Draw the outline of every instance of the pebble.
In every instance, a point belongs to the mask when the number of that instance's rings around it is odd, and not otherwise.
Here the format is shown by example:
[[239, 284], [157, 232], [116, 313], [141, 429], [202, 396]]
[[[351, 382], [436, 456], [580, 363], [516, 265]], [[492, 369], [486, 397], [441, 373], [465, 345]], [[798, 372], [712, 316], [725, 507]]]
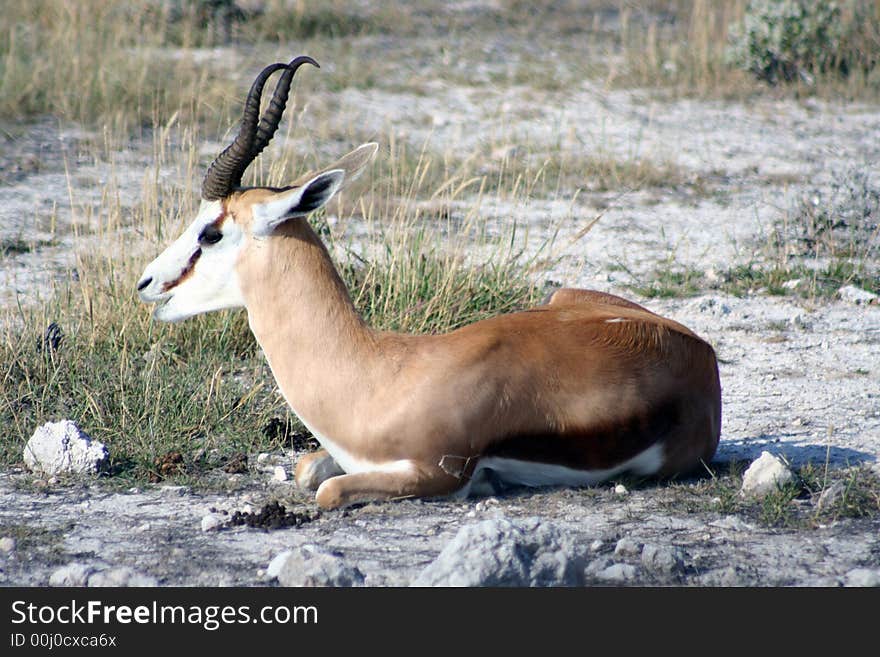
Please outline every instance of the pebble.
[[685, 553], [681, 548], [668, 546], [659, 546], [647, 544], [643, 547], [641, 555], [641, 563], [647, 570], [664, 574], [675, 574], [683, 572], [685, 568]]
[[283, 551], [274, 557], [270, 562], [264, 572], [265, 576], [271, 578], [277, 578], [279, 575], [288, 558], [293, 554], [293, 550], [288, 549]]
[[623, 485], [621, 484], [617, 484], [614, 489], [614, 493], [617, 495], [626, 495], [628, 492], [627, 488]]
[[201, 530], [204, 532], [215, 531], [221, 528], [225, 522], [226, 518], [222, 515], [217, 513], [209, 513], [201, 518]]
[[596, 573], [596, 577], [603, 580], [614, 582], [624, 582], [634, 580], [637, 573], [637, 568], [629, 564], [615, 563]]
[[327, 552], [315, 546], [307, 545], [288, 551], [286, 556], [276, 568], [278, 569], [278, 581], [282, 586], [299, 587], [345, 587], [362, 586], [364, 582], [364, 576], [358, 568], [346, 563], [343, 557], [333, 553]]
[[15, 551], [17, 543], [15, 539], [11, 537], [5, 536], [0, 538], [0, 553], [5, 553], [9, 554]]
[[842, 497], [846, 489], [845, 485], [842, 481], [838, 481], [822, 491], [816, 505], [818, 511], [825, 511], [835, 506]]
[[154, 577], [140, 573], [128, 567], [123, 566], [99, 571], [90, 575], [88, 579], [88, 587], [154, 587], [158, 585], [158, 581]]
[[852, 285], [842, 286], [838, 291], [838, 296], [843, 300], [850, 303], [858, 305], [875, 304], [878, 300], [878, 295]]
[[288, 481], [288, 476], [286, 470], [281, 466], [275, 466], [273, 470], [272, 481], [280, 483]]
[[876, 570], [872, 570], [865, 568], [857, 568], [847, 572], [845, 576], [845, 585], [849, 587], [880, 587], [880, 571]]
[[630, 538], [624, 537], [617, 541], [614, 552], [614, 555], [620, 557], [638, 557], [641, 553], [641, 544]]
[[56, 569], [50, 576], [49, 581], [49, 586], [58, 586], [81, 587], [86, 586], [89, 576], [94, 572], [94, 568], [85, 564], [74, 562]]

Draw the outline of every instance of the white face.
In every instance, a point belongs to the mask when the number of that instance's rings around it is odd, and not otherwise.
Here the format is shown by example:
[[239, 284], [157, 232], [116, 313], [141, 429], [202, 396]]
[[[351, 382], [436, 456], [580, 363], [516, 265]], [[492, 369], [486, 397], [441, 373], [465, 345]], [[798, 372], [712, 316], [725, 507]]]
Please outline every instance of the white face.
[[141, 301], [158, 304], [153, 314], [156, 319], [172, 322], [179, 321], [198, 314], [228, 308], [244, 307], [245, 303], [240, 288], [236, 267], [242, 249], [253, 239], [268, 239], [276, 228], [286, 221], [304, 216], [326, 204], [339, 188], [344, 177], [344, 170], [335, 169], [319, 174], [301, 186], [274, 193], [265, 201], [251, 205], [252, 218], [248, 236], [231, 217], [225, 216], [222, 201], [202, 201], [197, 217], [178, 239], [147, 266], [137, 286]]
[[244, 303], [236, 275], [235, 264], [246, 239], [244, 233], [231, 217], [224, 217], [221, 201], [203, 201], [196, 218], [180, 237], [145, 268], [137, 287], [142, 301], [157, 304], [153, 317], [162, 321], [176, 322], [198, 314], [226, 308], [243, 307]]

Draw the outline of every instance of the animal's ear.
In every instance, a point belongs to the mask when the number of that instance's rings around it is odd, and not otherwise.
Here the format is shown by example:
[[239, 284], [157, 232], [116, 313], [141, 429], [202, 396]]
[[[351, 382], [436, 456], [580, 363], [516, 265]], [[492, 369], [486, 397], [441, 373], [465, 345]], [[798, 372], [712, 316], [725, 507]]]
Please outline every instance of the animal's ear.
[[326, 204], [338, 190], [345, 177], [345, 172], [341, 169], [335, 169], [317, 175], [300, 186], [275, 194], [271, 200], [254, 205], [252, 211], [253, 216], [252, 233], [257, 236], [268, 236], [280, 225], [290, 219], [307, 215]]

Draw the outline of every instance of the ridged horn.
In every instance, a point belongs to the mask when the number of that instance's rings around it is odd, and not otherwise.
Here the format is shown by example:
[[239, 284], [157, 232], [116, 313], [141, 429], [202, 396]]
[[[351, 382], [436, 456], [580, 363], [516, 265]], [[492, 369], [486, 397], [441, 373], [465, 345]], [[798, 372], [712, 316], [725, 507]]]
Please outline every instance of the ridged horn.
[[[262, 70], [253, 83], [248, 93], [239, 130], [233, 142], [218, 155], [209, 167], [202, 184], [201, 195], [204, 200], [216, 200], [228, 196], [230, 192], [240, 185], [244, 172], [257, 156], [267, 145], [277, 129], [283, 113], [293, 75], [302, 63], [318, 64], [308, 57], [297, 57], [288, 64], [276, 63], [268, 66]], [[286, 69], [276, 88], [264, 117], [260, 117], [260, 103], [264, 86], [269, 77], [275, 72], [282, 69]]]
[[287, 103], [289, 92], [293, 77], [300, 66], [308, 63], [320, 69], [320, 65], [310, 56], [298, 56], [290, 62], [278, 82], [268, 106], [259, 123], [253, 153], [253, 158], [257, 157], [265, 148], [271, 140], [277, 130]]

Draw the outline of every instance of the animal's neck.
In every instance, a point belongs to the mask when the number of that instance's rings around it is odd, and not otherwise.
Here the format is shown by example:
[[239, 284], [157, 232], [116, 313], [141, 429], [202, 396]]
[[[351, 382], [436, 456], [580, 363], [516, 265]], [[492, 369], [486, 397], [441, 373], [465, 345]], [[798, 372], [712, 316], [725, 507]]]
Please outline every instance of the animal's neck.
[[255, 243], [239, 264], [238, 271], [251, 329], [267, 357], [277, 382], [289, 404], [312, 429], [328, 436], [347, 431], [346, 422], [373, 386], [376, 345], [375, 335], [358, 314], [324, 246], [305, 220], [288, 221], [269, 238]]

